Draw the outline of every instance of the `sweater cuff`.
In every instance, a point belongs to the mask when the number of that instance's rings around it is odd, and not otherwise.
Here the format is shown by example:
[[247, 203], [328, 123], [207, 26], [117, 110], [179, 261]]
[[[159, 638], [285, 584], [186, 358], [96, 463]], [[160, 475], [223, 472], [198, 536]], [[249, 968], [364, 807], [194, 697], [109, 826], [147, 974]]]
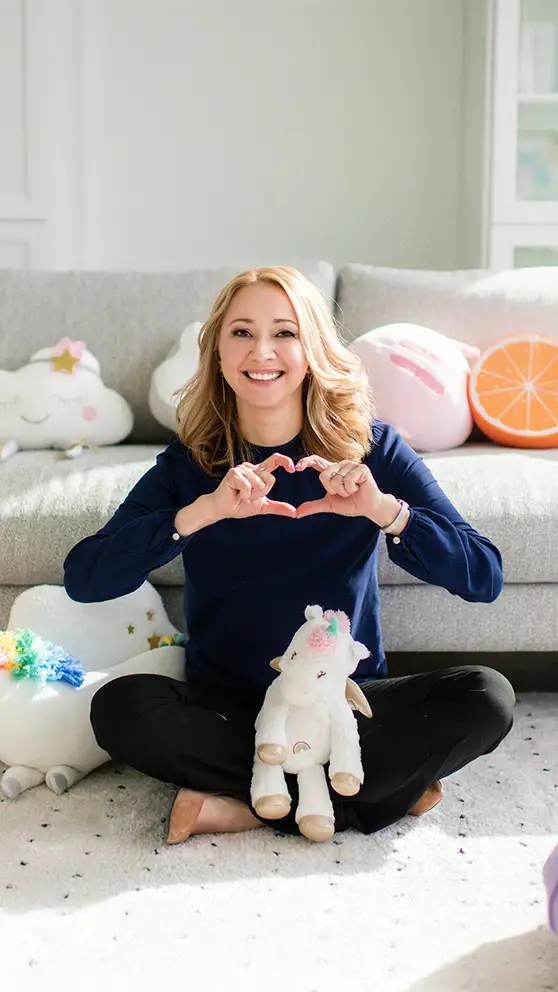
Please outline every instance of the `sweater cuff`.
[[414, 508], [409, 507], [409, 518], [405, 527], [399, 534], [385, 535], [389, 557], [397, 564], [404, 568], [411, 561], [419, 563], [422, 569], [427, 570], [424, 564], [423, 556], [418, 553], [417, 540], [420, 544], [420, 513]]
[[151, 557], [155, 551], [160, 554], [160, 561], [156, 567], [161, 567], [171, 561], [182, 552], [191, 539], [192, 535], [183, 536], [178, 533], [174, 523], [176, 515], [182, 507], [178, 506], [174, 508], [154, 511], [150, 515], [149, 549], [130, 553], [135, 557], [141, 558], [148, 553]]

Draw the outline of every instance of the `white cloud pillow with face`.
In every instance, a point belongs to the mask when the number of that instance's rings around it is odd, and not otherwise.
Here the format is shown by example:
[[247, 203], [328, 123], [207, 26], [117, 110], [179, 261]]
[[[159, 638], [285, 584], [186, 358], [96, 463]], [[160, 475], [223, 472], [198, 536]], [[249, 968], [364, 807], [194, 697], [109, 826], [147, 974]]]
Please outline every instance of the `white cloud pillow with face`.
[[100, 376], [100, 367], [96, 358], [86, 350], [84, 343], [64, 337], [53, 347], [42, 349], [33, 355], [28, 364], [15, 371], [0, 370], [0, 445], [7, 449], [14, 444], [21, 449], [66, 448], [79, 443], [94, 445], [114, 444], [126, 438], [133, 426], [133, 416], [130, 406], [120, 394], [105, 386]]
[[159, 423], [173, 431], [177, 429], [176, 416], [177, 397], [173, 394], [179, 389], [196, 373], [199, 363], [199, 355], [198, 336], [203, 324], [199, 322], [191, 322], [186, 327], [166, 359], [152, 372], [148, 402], [152, 414]]

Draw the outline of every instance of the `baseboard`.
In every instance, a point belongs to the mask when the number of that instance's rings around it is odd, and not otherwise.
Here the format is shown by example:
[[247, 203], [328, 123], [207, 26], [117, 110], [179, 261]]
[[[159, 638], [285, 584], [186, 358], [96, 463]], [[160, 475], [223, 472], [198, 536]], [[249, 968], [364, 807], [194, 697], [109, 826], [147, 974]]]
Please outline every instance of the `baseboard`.
[[485, 665], [501, 672], [509, 679], [516, 691], [543, 691], [558, 692], [558, 652], [386, 652], [389, 675], [394, 676], [412, 674], [459, 665]]

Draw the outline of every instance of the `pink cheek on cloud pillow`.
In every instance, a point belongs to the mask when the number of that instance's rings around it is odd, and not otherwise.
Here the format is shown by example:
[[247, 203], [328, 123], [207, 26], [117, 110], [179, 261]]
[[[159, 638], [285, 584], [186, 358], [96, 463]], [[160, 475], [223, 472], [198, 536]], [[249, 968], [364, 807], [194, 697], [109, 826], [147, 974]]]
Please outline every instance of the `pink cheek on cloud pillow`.
[[480, 350], [422, 326], [408, 323], [396, 323], [374, 329], [352, 342], [350, 348], [363, 362], [376, 403], [378, 417], [394, 426], [414, 449], [420, 451], [433, 451], [454, 448], [465, 442], [472, 431], [473, 423], [467, 392], [467, 383], [470, 372], [469, 361], [478, 358]]
[[95, 421], [98, 417], [98, 409], [93, 406], [85, 406], [82, 411], [82, 418], [89, 422]]

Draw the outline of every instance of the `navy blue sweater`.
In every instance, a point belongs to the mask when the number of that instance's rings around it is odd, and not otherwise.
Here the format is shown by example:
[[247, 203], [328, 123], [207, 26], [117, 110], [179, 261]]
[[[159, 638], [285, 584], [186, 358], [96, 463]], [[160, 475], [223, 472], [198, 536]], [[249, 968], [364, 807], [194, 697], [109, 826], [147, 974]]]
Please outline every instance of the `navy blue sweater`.
[[[298, 520], [270, 515], [241, 520], [227, 519], [206, 527], [192, 535], [173, 540], [176, 511], [216, 488], [219, 480], [204, 473], [178, 439], [157, 457], [156, 465], [143, 475], [103, 529], [74, 546], [64, 562], [65, 588], [74, 601], [99, 603], [136, 591], [152, 571], [182, 554], [185, 569], [184, 610], [187, 625], [186, 668], [191, 679], [245, 690], [266, 688], [277, 674], [268, 666], [271, 659], [282, 653], [304, 619], [303, 612], [308, 603], [346, 612], [352, 619], [352, 635], [368, 647], [371, 656], [360, 663], [355, 679], [385, 677], [386, 663], [381, 634], [377, 560], [379, 539], [386, 540], [390, 560], [417, 578], [472, 602], [493, 602], [502, 590], [502, 562], [499, 550], [461, 517], [424, 462], [391, 426], [375, 420], [373, 430], [374, 446], [366, 461], [381, 491], [406, 499], [411, 508], [410, 520], [398, 540], [382, 536], [377, 525], [365, 518], [351, 518], [325, 513]], [[316, 470], [291, 474], [279, 467], [270, 498], [298, 505], [325, 495]], [[296, 461], [303, 455], [299, 437], [278, 448], [255, 448], [255, 462], [279, 450]]]

